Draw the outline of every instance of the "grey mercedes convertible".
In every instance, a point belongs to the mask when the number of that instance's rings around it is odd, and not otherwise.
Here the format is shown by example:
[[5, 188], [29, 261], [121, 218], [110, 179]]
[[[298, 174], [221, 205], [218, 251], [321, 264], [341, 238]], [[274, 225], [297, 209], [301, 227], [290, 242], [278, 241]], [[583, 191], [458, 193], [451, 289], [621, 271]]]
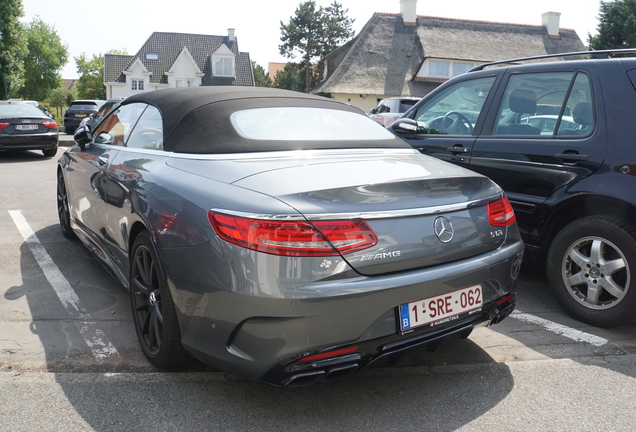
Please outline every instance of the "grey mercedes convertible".
[[67, 238], [78, 238], [130, 293], [135, 328], [143, 354], [158, 368], [177, 368], [193, 357], [237, 376], [278, 386], [294, 386], [342, 378], [373, 362], [432, 346], [449, 337], [467, 337], [474, 327], [497, 324], [514, 310], [515, 286], [523, 252], [513, 210], [500, 188], [486, 177], [420, 153], [353, 107], [322, 97], [275, 89], [238, 87], [199, 87], [158, 90], [129, 97], [96, 126], [80, 128], [75, 135], [76, 144], [62, 155], [57, 168], [57, 202], [61, 230]]

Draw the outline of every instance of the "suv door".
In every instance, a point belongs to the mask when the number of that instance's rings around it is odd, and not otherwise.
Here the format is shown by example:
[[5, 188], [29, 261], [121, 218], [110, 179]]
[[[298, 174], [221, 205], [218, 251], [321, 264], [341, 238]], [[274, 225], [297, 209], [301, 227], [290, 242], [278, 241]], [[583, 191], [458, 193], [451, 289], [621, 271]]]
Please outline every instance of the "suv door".
[[405, 134], [397, 129], [401, 119], [390, 129], [422, 153], [468, 167], [469, 155], [482, 122], [485, 115], [484, 107], [488, 107], [497, 79], [496, 75], [483, 76], [458, 82], [443, 89], [405, 114], [402, 118], [407, 118], [417, 122], [417, 129], [414, 124], [412, 133]]
[[546, 221], [541, 212], [542, 205], [550, 206], [549, 200], [556, 201], [558, 193], [565, 193], [564, 187], [597, 170], [604, 159], [605, 149], [604, 133], [595, 113], [598, 103], [592, 90], [594, 71], [578, 70], [558, 70], [546, 72], [507, 73], [486, 119], [482, 133], [476, 140], [471, 155], [469, 168], [490, 177], [504, 189], [515, 210], [521, 233], [526, 243], [533, 244], [531, 235], [536, 228], [536, 234]]

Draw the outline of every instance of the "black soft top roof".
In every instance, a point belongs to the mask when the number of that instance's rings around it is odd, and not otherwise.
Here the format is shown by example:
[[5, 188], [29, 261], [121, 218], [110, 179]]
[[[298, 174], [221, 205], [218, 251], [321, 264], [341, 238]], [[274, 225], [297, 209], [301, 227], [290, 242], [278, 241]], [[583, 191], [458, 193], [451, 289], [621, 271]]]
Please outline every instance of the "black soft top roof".
[[400, 139], [371, 141], [367, 140], [342, 142], [338, 141], [312, 141], [310, 136], [306, 141], [260, 141], [250, 140], [240, 136], [231, 125], [230, 116], [234, 112], [246, 109], [268, 107], [314, 107], [348, 111], [366, 115], [357, 108], [323, 97], [286, 90], [258, 87], [224, 86], [201, 86], [186, 88], [175, 88], [153, 91], [131, 96], [123, 101], [122, 105], [140, 102], [155, 106], [161, 113], [164, 133], [163, 150], [185, 153], [200, 153], [205, 154], [328, 148], [401, 147], [411, 148]]

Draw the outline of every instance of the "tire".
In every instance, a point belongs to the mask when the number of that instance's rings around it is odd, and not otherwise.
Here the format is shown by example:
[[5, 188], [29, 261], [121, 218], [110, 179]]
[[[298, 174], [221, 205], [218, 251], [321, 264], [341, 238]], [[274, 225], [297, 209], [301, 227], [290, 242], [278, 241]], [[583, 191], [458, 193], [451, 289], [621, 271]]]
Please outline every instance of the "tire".
[[623, 220], [610, 216], [591, 216], [579, 219], [569, 224], [558, 233], [550, 247], [547, 259], [547, 271], [548, 279], [558, 301], [565, 310], [576, 318], [586, 323], [601, 327], [610, 327], [620, 325], [636, 317], [636, 247], [636, 228]]
[[147, 232], [143, 231], [136, 237], [130, 257], [130, 273], [129, 280], [133, 318], [138, 339], [143, 352], [150, 363], [159, 368], [166, 369], [176, 368], [183, 365], [189, 360], [189, 356], [182, 345], [179, 324], [174, 304], [166, 282], [162, 275], [158, 265], [159, 261], [155, 253], [153, 245]]
[[57, 194], [56, 194], [58, 217], [63, 236], [69, 239], [76, 239], [76, 234], [72, 229], [70, 223], [70, 212], [68, 204], [68, 197], [63, 174], [59, 171], [57, 178]]
[[52, 149], [42, 150], [43, 155], [46, 157], [54, 157], [57, 153], [58, 149], [57, 145], [56, 147]]

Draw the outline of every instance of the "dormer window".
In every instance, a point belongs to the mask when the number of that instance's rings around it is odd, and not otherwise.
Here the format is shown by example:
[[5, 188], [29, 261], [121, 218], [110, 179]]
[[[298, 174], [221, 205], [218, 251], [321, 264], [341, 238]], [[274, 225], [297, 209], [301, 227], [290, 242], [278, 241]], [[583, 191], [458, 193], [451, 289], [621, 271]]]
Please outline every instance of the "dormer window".
[[159, 59], [159, 54], [157, 53], [146, 53], [145, 58], [150, 61], [158, 61]]
[[415, 79], [426, 80], [446, 80], [467, 72], [474, 67], [474, 64], [469, 62], [464, 62], [452, 61], [437, 59], [427, 59], [423, 64]]
[[221, 57], [219, 58], [215, 58], [214, 63], [214, 76], [234, 76], [233, 69], [233, 58]]
[[231, 50], [225, 45], [221, 45], [221, 47], [212, 55], [213, 75], [217, 77], [235, 77], [235, 56]]

